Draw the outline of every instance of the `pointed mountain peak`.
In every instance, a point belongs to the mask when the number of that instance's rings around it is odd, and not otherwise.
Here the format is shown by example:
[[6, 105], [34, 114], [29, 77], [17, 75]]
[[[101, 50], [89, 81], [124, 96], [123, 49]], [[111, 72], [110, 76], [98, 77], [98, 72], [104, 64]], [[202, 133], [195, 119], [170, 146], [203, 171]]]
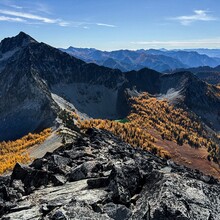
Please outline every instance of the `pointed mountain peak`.
[[24, 32], [21, 31], [17, 36], [11, 38], [11, 39], [15, 39], [19, 44], [20, 42], [22, 46], [25, 46], [30, 43], [36, 43], [38, 42], [29, 35]]
[[1, 41], [0, 46], [0, 52], [4, 53], [3, 54], [9, 51], [17, 50], [18, 49], [22, 47], [24, 47], [30, 44], [31, 43], [37, 43], [37, 41], [27, 34], [23, 32], [20, 32], [19, 34], [14, 37], [6, 38]]

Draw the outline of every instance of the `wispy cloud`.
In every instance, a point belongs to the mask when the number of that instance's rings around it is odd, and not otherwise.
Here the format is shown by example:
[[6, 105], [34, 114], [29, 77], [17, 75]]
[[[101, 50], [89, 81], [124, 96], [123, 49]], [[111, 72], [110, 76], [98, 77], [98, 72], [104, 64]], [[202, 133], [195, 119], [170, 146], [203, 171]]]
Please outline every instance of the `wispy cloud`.
[[117, 27], [115, 25], [111, 24], [100, 23], [96, 23], [96, 25], [100, 26], [109, 27], [113, 27], [111, 28]]
[[0, 17], [0, 21], [4, 21], [15, 22], [26, 22], [26, 20], [16, 17], [1, 16]]
[[[35, 5], [37, 7], [35, 7], [37, 11], [42, 12], [47, 14], [51, 14], [51, 11], [49, 6], [43, 3], [40, 3], [39, 2], [35, 3]], [[31, 5], [30, 7], [32, 8]]]
[[163, 48], [161, 47], [168, 48], [189, 48], [208, 47], [219, 47], [220, 43], [220, 38], [215, 38], [211, 39], [202, 39], [183, 41], [141, 41], [131, 42], [131, 44], [139, 45], [142, 46], [146, 46], [149, 48]]
[[72, 24], [69, 22], [64, 21], [60, 21], [58, 22], [59, 26], [64, 27], [70, 26]]
[[175, 20], [180, 22], [181, 24], [186, 26], [189, 25], [194, 22], [199, 21], [212, 21], [217, 20], [217, 18], [211, 15], [210, 16], [210, 12], [205, 10], [194, 10], [194, 14], [190, 15], [180, 16], [172, 18], [169, 19], [174, 20]]
[[44, 23], [52, 24], [56, 24], [60, 26], [66, 26], [70, 25], [70, 23], [62, 20], [63, 19], [53, 19], [29, 13], [26, 13], [18, 11], [4, 10], [0, 10], [0, 14], [8, 15], [10, 16], [14, 16], [27, 19], [31, 20], [40, 21]]
[[4, 21], [25, 22], [29, 24], [37, 23], [38, 24], [53, 24], [58, 25], [62, 27], [80, 27], [89, 29], [89, 26], [93, 26], [95, 25], [103, 27], [113, 28], [116, 27], [116, 26], [112, 24], [98, 23], [87, 22], [79, 21], [66, 21], [62, 19], [58, 18], [50, 18], [46, 16], [41, 16], [36, 14], [23, 12], [23, 9], [22, 11], [14, 10], [4, 10], [0, 9], [0, 14], [2, 18], [0, 21]]
[[7, 5], [8, 9], [0, 9], [0, 14], [1, 18], [0, 21], [6, 21], [23, 22], [29, 24], [52, 24], [57, 25], [63, 27], [80, 27], [85, 29], [89, 29], [91, 26], [95, 26], [111, 28], [115, 28], [116, 26], [112, 24], [110, 24], [99, 22], [94, 22], [74, 21], [67, 21], [63, 19], [59, 18], [52, 18], [52, 14], [50, 12], [49, 8], [43, 4], [40, 4], [37, 10], [34, 11], [28, 10], [29, 6], [27, 8], [26, 6], [22, 7], [18, 5], [9, 4]]
[[1, 0], [0, 5], [7, 8], [20, 10], [25, 9], [30, 11], [31, 12], [42, 12], [47, 14], [51, 14], [50, 8], [47, 4], [35, 1], [29, 1], [23, 2], [21, 5], [21, 2], [10, 0]]
[[9, 7], [17, 9], [23, 9], [23, 7], [18, 5], [8, 5]]

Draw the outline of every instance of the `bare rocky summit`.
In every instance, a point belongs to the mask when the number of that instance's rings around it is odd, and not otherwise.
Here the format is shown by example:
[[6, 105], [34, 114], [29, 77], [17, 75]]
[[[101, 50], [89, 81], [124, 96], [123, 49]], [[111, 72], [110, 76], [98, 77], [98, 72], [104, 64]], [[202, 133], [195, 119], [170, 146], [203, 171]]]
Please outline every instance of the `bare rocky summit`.
[[48, 219], [60, 219], [64, 220], [69, 219], [112, 219], [121, 220], [126, 219], [181, 220], [198, 220], [216, 220], [220, 219], [220, 185], [218, 181], [212, 177], [204, 175], [198, 171], [193, 171], [188, 168], [180, 166], [169, 160], [162, 159], [138, 148], [134, 148], [123, 142], [107, 131], [88, 129], [85, 135], [80, 133], [78, 138], [73, 143], [69, 143], [59, 148], [53, 153], [48, 153], [41, 159], [37, 159], [29, 166], [16, 165], [11, 176], [1, 177], [0, 182], [0, 209], [1, 219], [7, 220]]

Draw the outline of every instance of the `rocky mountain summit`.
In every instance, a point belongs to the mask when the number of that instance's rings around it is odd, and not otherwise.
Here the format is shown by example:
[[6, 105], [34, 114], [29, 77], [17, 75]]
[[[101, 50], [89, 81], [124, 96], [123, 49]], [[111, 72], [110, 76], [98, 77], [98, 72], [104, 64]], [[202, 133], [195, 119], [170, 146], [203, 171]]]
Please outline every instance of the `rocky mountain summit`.
[[117, 138], [109, 132], [93, 129], [89, 129], [84, 133], [79, 133], [78, 138], [72, 143], [65, 144], [58, 149], [53, 153], [48, 153], [41, 159], [37, 159], [31, 164], [27, 166], [16, 165], [11, 176], [0, 177], [0, 209], [1, 219], [7, 220], [48, 219], [60, 219], [64, 220], [71, 219], [114, 219], [118, 220], [131, 219], [136, 220], [140, 219], [167, 220], [183, 219], [196, 220], [216, 220], [220, 219], [220, 185], [218, 181], [212, 177], [204, 175], [198, 171], [193, 171], [188, 168], [180, 166], [169, 160], [162, 159], [138, 148], [134, 148]]

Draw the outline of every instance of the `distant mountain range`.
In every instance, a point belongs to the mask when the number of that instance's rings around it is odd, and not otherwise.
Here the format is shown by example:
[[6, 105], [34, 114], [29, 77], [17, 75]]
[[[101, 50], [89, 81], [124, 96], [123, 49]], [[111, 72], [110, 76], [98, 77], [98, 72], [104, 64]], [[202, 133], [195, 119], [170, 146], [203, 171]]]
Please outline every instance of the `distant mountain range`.
[[146, 67], [162, 72], [182, 68], [187, 68], [205, 66], [215, 67], [220, 65], [220, 57], [210, 57], [205, 54], [201, 54], [195, 51], [170, 50], [153, 50], [155, 49], [133, 51], [129, 50], [121, 50], [109, 52], [105, 51], [95, 50], [97, 49], [79, 48], [70, 47], [67, 49], [59, 49], [73, 56], [83, 60], [88, 63], [95, 63], [99, 65], [105, 66], [110, 68], [119, 69], [124, 72], [134, 70], [139, 70]]
[[[129, 111], [129, 98], [136, 95], [140, 92], [147, 92], [157, 97], [165, 97], [173, 103], [184, 106], [189, 110], [194, 112], [212, 127], [219, 130], [220, 100], [218, 88], [207, 84], [196, 77], [191, 73], [185, 71], [173, 74], [163, 74], [153, 70], [145, 68], [138, 71], [132, 71], [124, 73], [119, 70], [112, 69], [94, 64], [88, 64], [70, 55], [43, 43], [38, 42], [28, 35], [22, 32], [15, 37], [4, 39], [0, 44], [0, 140], [5, 140], [17, 138], [31, 132], [55, 125], [57, 117], [61, 109], [68, 108], [77, 110], [82, 113], [94, 118], [106, 118], [113, 119], [126, 117]], [[128, 64], [128, 60], [145, 60], [151, 59], [153, 64], [161, 58], [171, 61], [174, 60], [174, 64], [178, 66], [180, 62], [176, 59], [162, 55], [150, 55], [141, 52], [119, 51], [113, 53], [115, 59], [120, 59], [124, 58], [124, 62]], [[100, 58], [104, 56], [102, 52], [91, 49], [82, 50], [82, 55], [86, 50], [92, 52], [91, 57]], [[196, 52], [196, 56], [200, 56]], [[129, 57], [125, 56], [129, 53]]]

